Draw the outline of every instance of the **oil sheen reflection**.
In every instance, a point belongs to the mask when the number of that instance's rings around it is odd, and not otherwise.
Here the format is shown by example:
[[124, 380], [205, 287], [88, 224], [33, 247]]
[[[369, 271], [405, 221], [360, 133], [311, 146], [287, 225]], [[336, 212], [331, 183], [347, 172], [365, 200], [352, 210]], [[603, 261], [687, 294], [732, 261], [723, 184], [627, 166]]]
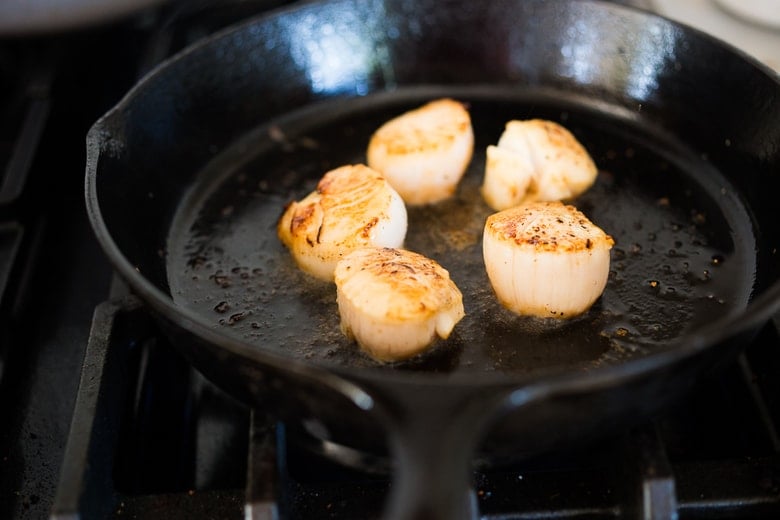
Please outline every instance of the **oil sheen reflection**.
[[649, 21], [640, 32], [629, 32], [618, 24], [610, 32], [598, 31], [599, 27], [589, 24], [582, 20], [575, 20], [570, 25], [560, 52], [562, 58], [560, 72], [562, 76], [571, 78], [579, 84], [596, 84], [610, 81], [610, 90], [616, 87], [633, 99], [642, 100], [648, 99], [658, 87], [659, 79], [665, 68], [676, 66], [676, 52], [677, 38], [674, 26], [662, 20]]
[[306, 71], [313, 92], [319, 94], [333, 94], [346, 93], [362, 95], [369, 93], [372, 70], [376, 69], [376, 62], [381, 54], [376, 52], [376, 20], [367, 19], [360, 13], [381, 13], [381, 8], [373, 10], [363, 9], [349, 9], [351, 2], [342, 2], [342, 9], [334, 9], [335, 16], [324, 18], [312, 14], [298, 18], [290, 28], [291, 56], [297, 66]]

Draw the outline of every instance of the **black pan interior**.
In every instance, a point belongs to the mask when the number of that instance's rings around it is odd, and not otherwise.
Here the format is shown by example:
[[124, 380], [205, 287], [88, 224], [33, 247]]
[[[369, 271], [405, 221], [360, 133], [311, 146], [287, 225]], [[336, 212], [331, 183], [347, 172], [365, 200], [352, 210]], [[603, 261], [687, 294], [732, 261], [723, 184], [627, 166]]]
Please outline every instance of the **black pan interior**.
[[[264, 123], [222, 151], [198, 174], [176, 211], [168, 236], [166, 263], [168, 284], [175, 303], [192, 310], [210, 327], [255, 345], [319, 364], [397, 370], [476, 373], [489, 372], [529, 373], [550, 369], [589, 369], [666, 349], [692, 330], [744, 309], [754, 288], [756, 269], [756, 239], [751, 218], [731, 182], [706, 159], [665, 132], [626, 112], [587, 99], [533, 88], [453, 87], [403, 88], [390, 92], [322, 101]], [[334, 286], [302, 274], [276, 236], [275, 226], [285, 204], [310, 192], [324, 171], [345, 164], [364, 162], [369, 135], [387, 119], [436, 97], [451, 96], [468, 103], [476, 136], [475, 155], [454, 199], [436, 205], [410, 209], [406, 247], [434, 258], [447, 268], [463, 293], [466, 315], [448, 340], [439, 342], [430, 352], [403, 363], [381, 365], [364, 354], [341, 335]], [[548, 322], [515, 316], [498, 305], [485, 275], [481, 246], [482, 226], [490, 211], [479, 194], [487, 145], [496, 142], [507, 120], [533, 117], [556, 120], [571, 130], [588, 149], [600, 169], [596, 186], [572, 202], [615, 239], [609, 283], [601, 299], [583, 316], [567, 322]]]

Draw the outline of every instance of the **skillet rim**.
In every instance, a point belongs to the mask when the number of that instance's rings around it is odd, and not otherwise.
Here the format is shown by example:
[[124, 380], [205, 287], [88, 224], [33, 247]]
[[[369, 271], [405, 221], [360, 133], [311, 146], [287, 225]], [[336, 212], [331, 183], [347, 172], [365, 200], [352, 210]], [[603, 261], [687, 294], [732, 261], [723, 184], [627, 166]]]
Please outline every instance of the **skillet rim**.
[[[436, 373], [331, 365], [303, 360], [276, 350], [231, 337], [207, 326], [195, 311], [175, 304], [172, 298], [141, 274], [122, 252], [111, 235], [101, 212], [97, 191], [98, 166], [103, 146], [110, 139], [109, 122], [121, 117], [137, 95], [172, 63], [180, 61], [219, 40], [266, 19], [324, 3], [320, 0], [309, 0], [288, 7], [278, 8], [223, 29], [189, 46], [161, 62], [146, 74], [107, 112], [92, 125], [86, 136], [86, 155], [85, 198], [87, 213], [95, 235], [111, 264], [141, 300], [168, 321], [211, 345], [245, 360], [269, 366], [284, 372], [318, 377], [339, 375], [351, 381], [367, 379], [378, 382], [427, 386], [445, 386], [456, 385], [479, 388], [514, 387], [530, 386], [543, 391], [613, 386], [624, 380], [631, 379], [697, 355], [741, 334], [758, 329], [780, 310], [780, 279], [776, 280], [741, 311], [730, 313], [720, 321], [703, 326], [676, 339], [662, 350], [609, 365], [585, 370], [575, 370], [557, 367], [528, 374], [514, 374], [503, 372]], [[774, 80], [780, 92], [780, 76], [766, 65], [734, 46], [699, 30], [648, 11], [603, 0], [585, 0], [604, 9], [628, 10], [645, 17], [656, 19], [688, 33], [696, 34], [712, 45], [720, 46]]]

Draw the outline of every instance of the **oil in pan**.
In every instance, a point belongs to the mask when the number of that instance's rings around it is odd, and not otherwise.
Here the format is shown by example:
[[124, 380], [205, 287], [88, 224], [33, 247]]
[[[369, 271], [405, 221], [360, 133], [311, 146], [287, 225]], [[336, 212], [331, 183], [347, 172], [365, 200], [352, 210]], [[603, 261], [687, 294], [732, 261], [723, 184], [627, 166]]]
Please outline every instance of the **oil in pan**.
[[[528, 93], [496, 96], [464, 92], [460, 99], [469, 104], [475, 135], [475, 155], [454, 197], [434, 205], [409, 208], [409, 227], [405, 247], [430, 257], [442, 264], [462, 291], [466, 315], [449, 337], [429, 352], [405, 362], [392, 364], [391, 368], [442, 372], [465, 371], [530, 372], [546, 368], [590, 368], [659, 350], [692, 329], [747, 307], [755, 270], [753, 229], [748, 215], [721, 174], [704, 159], [635, 122], [580, 104]], [[171, 231], [167, 257], [169, 286], [176, 303], [194, 309], [220, 330], [263, 348], [283, 349], [291, 355], [327, 364], [386, 368], [363, 354], [340, 333], [334, 286], [301, 273], [276, 235], [276, 223], [286, 203], [310, 192], [324, 172], [340, 165], [365, 162], [365, 150], [372, 132], [391, 117], [431, 99], [431, 94], [399, 93], [346, 101], [330, 101], [261, 127], [208, 164], [180, 206]], [[507, 120], [535, 117], [556, 120], [571, 130], [590, 152], [600, 170], [595, 186], [572, 202], [615, 239], [608, 284], [600, 300], [584, 315], [566, 322], [518, 317], [499, 306], [485, 273], [481, 244], [484, 221], [491, 212], [480, 195], [486, 145], [495, 143]]]

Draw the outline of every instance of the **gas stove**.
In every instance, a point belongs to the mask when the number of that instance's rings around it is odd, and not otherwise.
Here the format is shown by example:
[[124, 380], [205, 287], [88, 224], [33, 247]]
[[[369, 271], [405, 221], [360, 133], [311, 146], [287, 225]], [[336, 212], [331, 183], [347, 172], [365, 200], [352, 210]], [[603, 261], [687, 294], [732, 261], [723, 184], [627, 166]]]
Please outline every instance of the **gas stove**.
[[[284, 2], [243, 1], [214, 6], [170, 4], [112, 24], [71, 33], [0, 40], [0, 414], [0, 518], [362, 518], [379, 518], [390, 486], [391, 461], [324, 441], [298, 425], [278, 423], [263, 410], [251, 410], [205, 380], [171, 347], [138, 302], [117, 279], [93, 237], [83, 204], [84, 137], [89, 126], [119, 99], [142, 74], [179, 49], [228, 24]], [[472, 498], [482, 519], [581, 518], [778, 518], [780, 513], [780, 318], [766, 325], [738, 360], [646, 424], [561, 452], [549, 453], [510, 467], [478, 467], [473, 476]], [[671, 16], [660, 2], [641, 5]]]

